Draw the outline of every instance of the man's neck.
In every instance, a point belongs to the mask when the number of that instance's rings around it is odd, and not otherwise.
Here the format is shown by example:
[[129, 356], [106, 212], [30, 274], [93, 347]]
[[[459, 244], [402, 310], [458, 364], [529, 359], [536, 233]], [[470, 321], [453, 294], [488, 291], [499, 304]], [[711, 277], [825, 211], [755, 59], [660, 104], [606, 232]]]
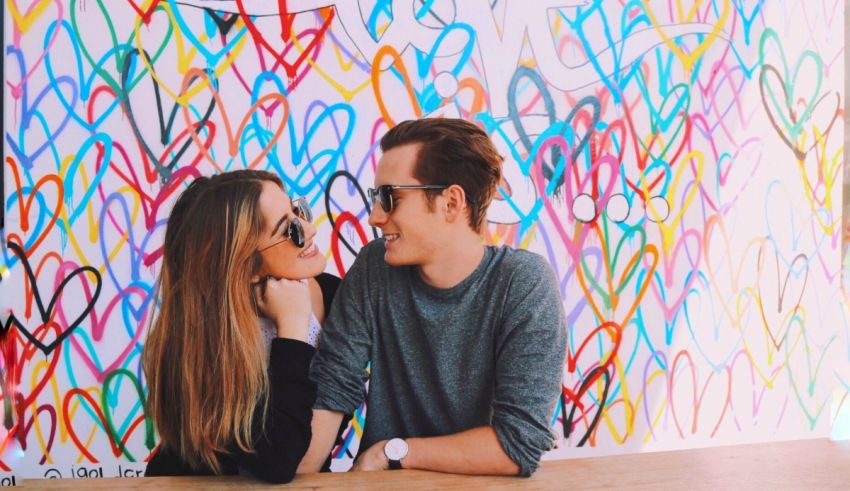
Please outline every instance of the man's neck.
[[436, 288], [447, 289], [455, 286], [472, 274], [479, 265], [484, 255], [484, 245], [479, 235], [473, 233], [463, 236], [445, 246], [434, 260], [424, 265], [420, 265], [418, 269], [421, 277], [426, 284]]

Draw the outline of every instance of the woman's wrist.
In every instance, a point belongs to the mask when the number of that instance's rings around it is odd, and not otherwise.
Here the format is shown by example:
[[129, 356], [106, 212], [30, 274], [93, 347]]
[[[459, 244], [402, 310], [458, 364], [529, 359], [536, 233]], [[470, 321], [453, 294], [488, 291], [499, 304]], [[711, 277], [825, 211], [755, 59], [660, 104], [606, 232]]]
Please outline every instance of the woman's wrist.
[[278, 337], [292, 339], [307, 342], [308, 332], [309, 319], [305, 321], [294, 321], [291, 319], [279, 319], [274, 321]]

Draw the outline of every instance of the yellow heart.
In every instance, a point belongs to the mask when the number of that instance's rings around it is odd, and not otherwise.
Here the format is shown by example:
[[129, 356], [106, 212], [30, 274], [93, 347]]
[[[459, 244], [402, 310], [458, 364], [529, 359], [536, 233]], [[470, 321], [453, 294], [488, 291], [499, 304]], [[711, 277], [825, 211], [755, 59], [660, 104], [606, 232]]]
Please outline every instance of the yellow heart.
[[[367, 77], [365, 81], [351, 89], [341, 84], [321, 68], [320, 65], [308, 56], [305, 61], [340, 94], [341, 94], [346, 102], [351, 102], [356, 94], [368, 87], [371, 82], [371, 78]], [[349, 72], [354, 64], [354, 60], [347, 63], [343, 60], [341, 49], [335, 44], [333, 48], [338, 63], [343, 72]], [[299, 53], [303, 53], [304, 49], [298, 40], [297, 36], [293, 36], [293, 41], [295, 46]]]
[[[634, 425], [637, 409], [644, 394], [640, 393], [636, 402], [632, 402], [629, 393], [627, 379], [624, 367], [625, 364], [621, 361], [619, 355], [615, 356], [613, 365], [617, 372], [621, 385], [620, 385], [622, 396], [619, 400], [611, 401], [606, 405], [603, 411], [602, 417], [613, 439], [619, 444], [624, 444], [630, 435], [634, 434]], [[623, 403], [623, 415], [625, 428], [621, 436], [610, 414], [610, 409], [618, 403]], [[601, 400], [601, 392], [599, 396]]]
[[21, 15], [14, 0], [9, 0], [7, 3], [13, 19], [13, 23], [17, 26], [20, 32], [24, 33], [28, 31], [34, 21], [44, 12], [51, 0], [42, 0], [28, 13], [24, 16]]
[[[814, 155], [817, 159], [816, 164], [818, 168], [819, 182], [823, 182], [824, 190], [824, 202], [823, 207], [832, 217], [833, 203], [832, 195], [834, 187], [840, 177], [839, 173], [843, 162], [843, 147], [838, 148], [832, 156], [827, 155], [827, 140], [831, 133], [822, 134], [816, 126], [812, 129], [818, 150]], [[834, 233], [838, 221], [834, 220], [828, 223], [823, 213], [816, 213], [822, 207], [816, 203], [813, 189], [820, 186], [818, 182], [814, 187], [805, 169], [806, 160], [798, 160], [799, 171], [803, 180], [805, 196], [812, 210], [816, 212], [814, 215], [824, 233], [830, 236]], [[808, 134], [804, 133], [801, 137], [801, 147], [805, 146]]]
[[[651, 23], [661, 36], [665, 44], [669, 47], [676, 57], [681, 60], [687, 71], [691, 70], [695, 64], [697, 59], [707, 50], [720, 34], [728, 18], [730, 7], [730, 0], [724, 0], [722, 12], [714, 27], [693, 52], [689, 54], [684, 52], [664, 31], [662, 26], [658, 21], [647, 0], [643, 0], [644, 9]], [[677, 11], [681, 22], [691, 22], [695, 15], [699, 6], [703, 2], [697, 1], [687, 14], [683, 18], [683, 9], [679, 0], [677, 0]]]
[[[46, 457], [46, 463], [53, 464], [54, 462], [47, 447], [47, 442], [44, 436], [45, 432], [42, 429], [41, 420], [37, 417], [33, 417], [33, 428], [35, 431], [38, 443], [43, 455]], [[31, 388], [35, 388], [38, 384], [40, 379], [42, 370], [45, 372], [49, 371], [49, 361], [43, 360], [35, 364], [32, 373]], [[54, 398], [54, 407], [61, 407], [61, 398], [56, 377], [51, 377], [49, 382]], [[67, 441], [67, 432], [65, 428], [64, 418], [57, 418], [56, 425], [58, 429], [57, 432], [61, 442]], [[39, 402], [34, 400], [31, 404], [31, 410], [33, 414], [37, 414], [38, 406]]]
[[[701, 151], [694, 150], [685, 155], [679, 164], [673, 179], [667, 191], [670, 212], [677, 211], [668, 225], [667, 220], [663, 220], [651, 199], [647, 201], [647, 208], [658, 224], [662, 233], [662, 248], [665, 253], [670, 253], [673, 246], [676, 229], [697, 193], [704, 169], [704, 158]], [[696, 173], [693, 184], [681, 204], [677, 203], [677, 191], [684, 171], [692, 158], [697, 162]], [[649, 196], [649, 191], [647, 183], [647, 178], [643, 170], [641, 170], [642, 189], [645, 196]]]
[[[67, 207], [63, 207], [60, 220], [64, 223], [64, 228], [67, 232], [68, 241], [80, 259], [82, 264], [95, 265], [87, 257], [70, 225]], [[117, 190], [118, 193], [126, 193], [132, 203], [130, 222], [137, 223], [137, 219], [141, 209], [141, 199], [139, 195], [131, 186], [127, 185]], [[89, 229], [88, 243], [95, 244], [100, 240], [98, 224], [94, 215], [92, 205], [93, 199], [86, 206], [86, 212]], [[109, 253], [108, 258], [109, 262], [113, 262], [120, 251], [128, 242], [130, 230], [126, 230]], [[68, 167], [75, 158], [73, 153], [63, 160], [60, 170], [60, 175], [65, 178]], [[85, 166], [80, 166], [79, 170], [84, 189], [88, 189], [89, 181]], [[102, 274], [106, 274], [106, 264], [102, 264], [96, 268]]]

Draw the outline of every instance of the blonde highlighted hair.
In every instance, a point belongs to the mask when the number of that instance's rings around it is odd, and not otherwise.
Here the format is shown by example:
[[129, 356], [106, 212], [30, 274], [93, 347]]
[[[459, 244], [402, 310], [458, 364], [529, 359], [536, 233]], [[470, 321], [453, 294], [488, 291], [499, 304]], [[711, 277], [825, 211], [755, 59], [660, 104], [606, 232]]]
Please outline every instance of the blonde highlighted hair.
[[169, 217], [164, 241], [162, 271], [157, 285], [159, 309], [143, 349], [142, 363], [148, 387], [147, 409], [164, 446], [179, 455], [196, 470], [205, 465], [220, 475], [221, 470], [216, 453], [225, 453], [233, 446], [245, 452], [253, 452], [252, 427], [264, 416], [268, 400], [269, 385], [263, 339], [258, 324], [258, 311], [251, 289], [251, 279], [261, 265], [257, 249], [264, 222], [258, 203], [264, 182], [269, 181], [283, 187], [279, 177], [268, 172], [246, 170], [195, 179], [178, 198]]

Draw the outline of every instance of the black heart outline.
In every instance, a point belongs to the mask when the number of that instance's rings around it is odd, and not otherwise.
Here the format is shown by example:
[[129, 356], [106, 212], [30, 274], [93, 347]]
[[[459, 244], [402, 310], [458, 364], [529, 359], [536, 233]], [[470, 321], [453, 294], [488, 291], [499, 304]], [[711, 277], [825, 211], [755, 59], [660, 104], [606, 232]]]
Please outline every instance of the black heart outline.
[[[608, 394], [612, 381], [612, 377], [607, 368], [601, 366], [597, 366], [588, 373], [575, 395], [584, 394], [591, 384], [596, 382], [599, 377], [604, 378], [605, 382], [603, 394], [598, 406], [598, 409], [587, 430], [576, 445], [578, 447], [583, 447], [593, 432], [594, 432], [600, 421], [603, 410], [607, 401]], [[568, 416], [566, 412], [566, 402], [562, 391], [560, 396], [561, 402], [562, 426], [564, 437], [568, 438], [572, 432], [571, 430], [578, 404], [573, 403]], [[602, 372], [597, 378], [597, 373]]]
[[216, 11], [210, 8], [204, 8], [204, 10], [208, 16], [212, 18], [222, 36], [226, 36], [232, 28], [235, 23], [239, 18], [239, 14], [233, 14], [227, 19], [220, 17], [216, 14]]
[[[132, 49], [125, 56], [121, 74], [121, 84], [122, 90], [121, 103], [124, 108], [134, 135], [137, 139], [146, 153], [153, 163], [163, 181], [169, 182], [174, 168], [182, 156], [194, 141], [189, 137], [166, 165], [161, 164], [158, 157], [154, 154], [141, 132], [134, 116], [127, 87], [132, 61], [135, 56], [144, 56], [150, 66], [153, 66], [150, 56], [145, 50]], [[157, 81], [151, 77], [154, 91], [160, 134], [160, 143], [167, 146], [171, 141], [171, 135], [177, 111], [180, 106], [176, 102], [172, 107], [166, 124], [165, 119], [159, 85]], [[197, 123], [197, 129], [207, 125], [216, 105], [216, 98], [212, 97], [205, 113]], [[218, 82], [213, 72], [208, 70], [207, 74], [214, 85]], [[199, 76], [193, 76], [185, 87], [190, 86]], [[192, 129], [196, 134], [198, 134], [198, 130]]]
[[[370, 203], [355, 177], [347, 171], [342, 170], [336, 172], [331, 175], [326, 186], [325, 197], [325, 204], [326, 214], [330, 222], [332, 231], [336, 226], [336, 222], [334, 216], [331, 212], [331, 189], [336, 179], [343, 178], [349, 182], [354, 187], [361, 198], [365, 206], [367, 212], [367, 216], [371, 214], [371, 208]], [[360, 249], [356, 250], [345, 238], [342, 234], [339, 234], [339, 239], [346, 248], [356, 257]], [[375, 227], [370, 227], [374, 238], [378, 239], [378, 234]]]
[[[509, 117], [521, 141], [527, 152], [531, 152], [534, 145], [530, 136], [523, 126], [521, 117], [515, 96], [517, 92], [519, 83], [522, 78], [527, 78], [534, 84], [540, 93], [551, 125], [561, 122], [561, 130], [560, 135], [566, 136], [567, 131], [579, 111], [586, 106], [593, 109], [592, 120], [587, 132], [578, 139], [578, 143], [572, 149], [569, 161], [565, 162], [564, 172], [558, 178], [554, 193], [556, 197], [564, 187], [570, 166], [575, 162], [588, 145], [591, 138], [596, 132], [595, 128], [601, 117], [601, 109], [599, 101], [592, 96], [587, 96], [576, 102], [574, 106], [564, 120], [558, 120], [553, 96], [549, 91], [545, 82], [537, 71], [528, 67], [520, 66], [515, 72], [511, 80], [508, 90], [508, 101]], [[552, 182], [557, 164], [562, 157], [561, 147], [554, 144], [551, 148], [551, 165], [544, 160], [542, 164], [542, 173], [546, 182]]]
[[6, 336], [12, 326], [16, 327], [29, 341], [47, 356], [60, 345], [89, 314], [96, 303], [102, 288], [102, 278], [97, 269], [91, 266], [85, 266], [78, 268], [65, 277], [54, 293], [46, 309], [42, 300], [33, 271], [22, 248], [17, 243], [10, 241], [6, 244], [21, 261], [33, 289], [33, 293], [42, 325], [50, 320], [57, 300], [66, 286], [73, 278], [82, 273], [89, 272], [95, 276], [96, 284], [94, 293], [82, 313], [50, 344], [46, 345], [36, 338], [17, 318], [14, 314], [10, 315], [5, 324], [0, 327], [0, 336]]

